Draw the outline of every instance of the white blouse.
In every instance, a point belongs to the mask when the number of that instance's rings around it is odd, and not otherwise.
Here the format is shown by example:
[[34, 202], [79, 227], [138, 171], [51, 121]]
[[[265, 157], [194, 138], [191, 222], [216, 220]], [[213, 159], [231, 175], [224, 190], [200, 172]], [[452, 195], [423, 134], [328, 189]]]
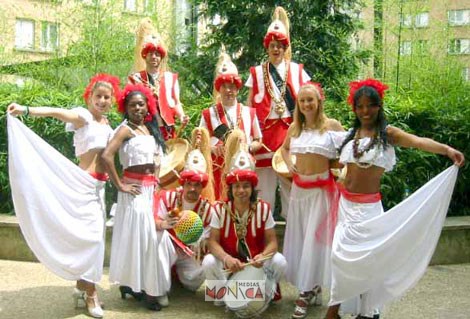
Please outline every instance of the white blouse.
[[317, 154], [327, 157], [328, 159], [332, 159], [336, 158], [336, 149], [331, 136], [328, 130], [322, 133], [318, 130], [302, 130], [300, 135], [297, 137], [291, 137], [290, 142], [290, 152], [293, 154], [304, 154], [308, 153]]
[[74, 139], [75, 154], [77, 157], [87, 152], [92, 149], [104, 149], [113, 135], [113, 129], [107, 124], [101, 124], [94, 120], [93, 116], [88, 109], [81, 107], [77, 107], [72, 110], [78, 114], [85, 121], [85, 125], [77, 129], [72, 123], [66, 123], [65, 128], [67, 132], [74, 132]]

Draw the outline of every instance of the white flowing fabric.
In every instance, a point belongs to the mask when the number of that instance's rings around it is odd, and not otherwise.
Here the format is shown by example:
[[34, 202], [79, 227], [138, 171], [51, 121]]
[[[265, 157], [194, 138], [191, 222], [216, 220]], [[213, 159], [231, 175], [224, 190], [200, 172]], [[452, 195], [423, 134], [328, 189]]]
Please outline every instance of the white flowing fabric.
[[[323, 243], [316, 239], [316, 231], [323, 221], [328, 220], [329, 207], [328, 194], [323, 188], [305, 189], [300, 187], [292, 183], [291, 195], [287, 219], [283, 253], [287, 261], [286, 280], [296, 286], [300, 292], [311, 291], [317, 285], [329, 287], [331, 282], [330, 278], [331, 250], [331, 237], [327, 239], [327, 232], [325, 232], [325, 237]], [[328, 172], [325, 174], [316, 176], [323, 179], [328, 177]]]
[[[365, 204], [351, 202], [341, 197], [339, 211], [339, 219], [334, 238], [332, 256], [332, 283], [330, 305], [341, 303], [345, 305], [354, 305], [355, 310], [342, 308], [343, 312], [367, 314], [402, 295], [416, 284], [423, 275], [433, 254], [443, 226], [458, 173], [458, 167], [452, 166], [431, 180], [406, 199], [384, 214], [381, 202]], [[352, 301], [362, 295], [360, 300]]]
[[119, 191], [118, 196], [112, 242], [109, 278], [112, 283], [131, 287], [133, 291], [138, 292], [144, 290], [149, 296], [162, 296], [167, 294], [171, 286], [171, 266], [175, 261], [176, 254], [171, 240], [167, 232], [156, 232], [153, 214], [154, 185], [141, 185], [141, 194], [136, 196]]
[[103, 199], [104, 191], [104, 183], [96, 180], [56, 150], [17, 119], [8, 114], [8, 129], [9, 175], [14, 206], [17, 217], [23, 234], [28, 244], [40, 262], [57, 275], [68, 280], [84, 279], [95, 283], [100, 281], [103, 267], [104, 251], [104, 216], [105, 212]]

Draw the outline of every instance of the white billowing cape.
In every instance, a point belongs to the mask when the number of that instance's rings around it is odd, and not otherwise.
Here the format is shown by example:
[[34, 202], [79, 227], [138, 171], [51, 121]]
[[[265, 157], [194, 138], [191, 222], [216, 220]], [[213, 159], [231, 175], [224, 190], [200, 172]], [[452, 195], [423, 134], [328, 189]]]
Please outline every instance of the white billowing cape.
[[104, 239], [104, 206], [99, 193], [102, 189], [103, 183], [96, 180], [60, 153], [13, 116], [8, 115], [8, 148], [9, 156], [8, 160], [11, 189], [15, 211], [23, 234], [28, 244], [40, 262], [57, 275], [68, 280], [84, 279], [95, 282], [100, 280], [103, 265]]
[[385, 213], [381, 214], [374, 213], [369, 209], [378, 209], [372, 204], [361, 204], [353, 203], [342, 198], [340, 201], [339, 220], [334, 239], [332, 256], [333, 278], [330, 305], [341, 303], [352, 304], [350, 299], [364, 293], [368, 293], [367, 298], [363, 298], [361, 310], [369, 312], [376, 308], [380, 308], [386, 303], [398, 298], [415, 285], [424, 274], [437, 244], [445, 219], [457, 177], [458, 167], [453, 165], [431, 180], [406, 199]]

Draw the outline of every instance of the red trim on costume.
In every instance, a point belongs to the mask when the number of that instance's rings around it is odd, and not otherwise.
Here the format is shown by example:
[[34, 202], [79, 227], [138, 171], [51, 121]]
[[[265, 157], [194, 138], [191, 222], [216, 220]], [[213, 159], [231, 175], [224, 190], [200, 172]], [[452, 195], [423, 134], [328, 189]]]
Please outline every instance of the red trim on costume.
[[100, 181], [107, 182], [109, 179], [109, 175], [106, 173], [90, 172], [88, 173], [95, 179]]
[[349, 191], [343, 186], [342, 185], [339, 189], [342, 196], [349, 201], [357, 203], [375, 203], [379, 201], [381, 201], [381, 194], [380, 192], [368, 194], [360, 193], [354, 193]]
[[125, 170], [124, 169], [123, 176], [123, 177], [136, 180], [141, 181], [142, 185], [146, 185], [144, 186], [155, 184], [157, 181], [157, 179], [154, 174], [145, 174], [132, 172]]
[[[263, 251], [265, 247], [265, 226], [267, 218], [263, 220], [263, 214], [258, 214], [258, 210], [262, 211], [266, 210], [270, 211], [269, 204], [261, 200], [259, 200], [255, 211], [247, 222], [247, 233], [245, 239], [249, 251], [252, 258]], [[238, 237], [236, 233], [235, 224], [230, 216], [230, 223], [226, 222], [230, 215], [224, 208], [223, 210], [224, 204], [229, 205], [233, 212], [233, 202], [226, 201], [224, 202], [218, 202], [215, 204], [219, 219], [222, 222], [220, 230], [220, 244], [226, 253], [235, 258], [240, 258], [238, 251]], [[255, 233], [252, 232], [252, 222], [253, 218], [255, 223]], [[224, 235], [228, 226], [228, 236]], [[259, 217], [262, 220], [258, 220]]]

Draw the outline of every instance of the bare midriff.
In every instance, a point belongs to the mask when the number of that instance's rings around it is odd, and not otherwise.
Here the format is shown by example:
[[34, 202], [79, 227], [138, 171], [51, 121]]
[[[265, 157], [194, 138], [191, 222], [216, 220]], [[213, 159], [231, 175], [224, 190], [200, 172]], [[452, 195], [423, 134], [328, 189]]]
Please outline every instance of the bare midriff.
[[312, 175], [322, 173], [329, 169], [329, 159], [321, 155], [317, 154], [308, 153], [306, 154], [296, 154], [296, 166], [298, 174], [307, 175]]
[[101, 155], [104, 149], [92, 149], [85, 153], [80, 156], [79, 157], [79, 167], [86, 171], [90, 173], [105, 173], [105, 170], [103, 162], [101, 160]]
[[349, 191], [353, 193], [371, 194], [375, 193], [380, 192], [380, 184], [381, 178], [384, 172], [384, 168], [376, 166], [372, 166], [368, 168], [362, 168], [352, 162], [347, 165], [347, 173], [346, 178], [344, 182], [345, 188]]
[[152, 162], [152, 164], [148, 164], [140, 165], [130, 166], [126, 168], [126, 171], [134, 173], [143, 174], [154, 174], [155, 170], [155, 166]]

